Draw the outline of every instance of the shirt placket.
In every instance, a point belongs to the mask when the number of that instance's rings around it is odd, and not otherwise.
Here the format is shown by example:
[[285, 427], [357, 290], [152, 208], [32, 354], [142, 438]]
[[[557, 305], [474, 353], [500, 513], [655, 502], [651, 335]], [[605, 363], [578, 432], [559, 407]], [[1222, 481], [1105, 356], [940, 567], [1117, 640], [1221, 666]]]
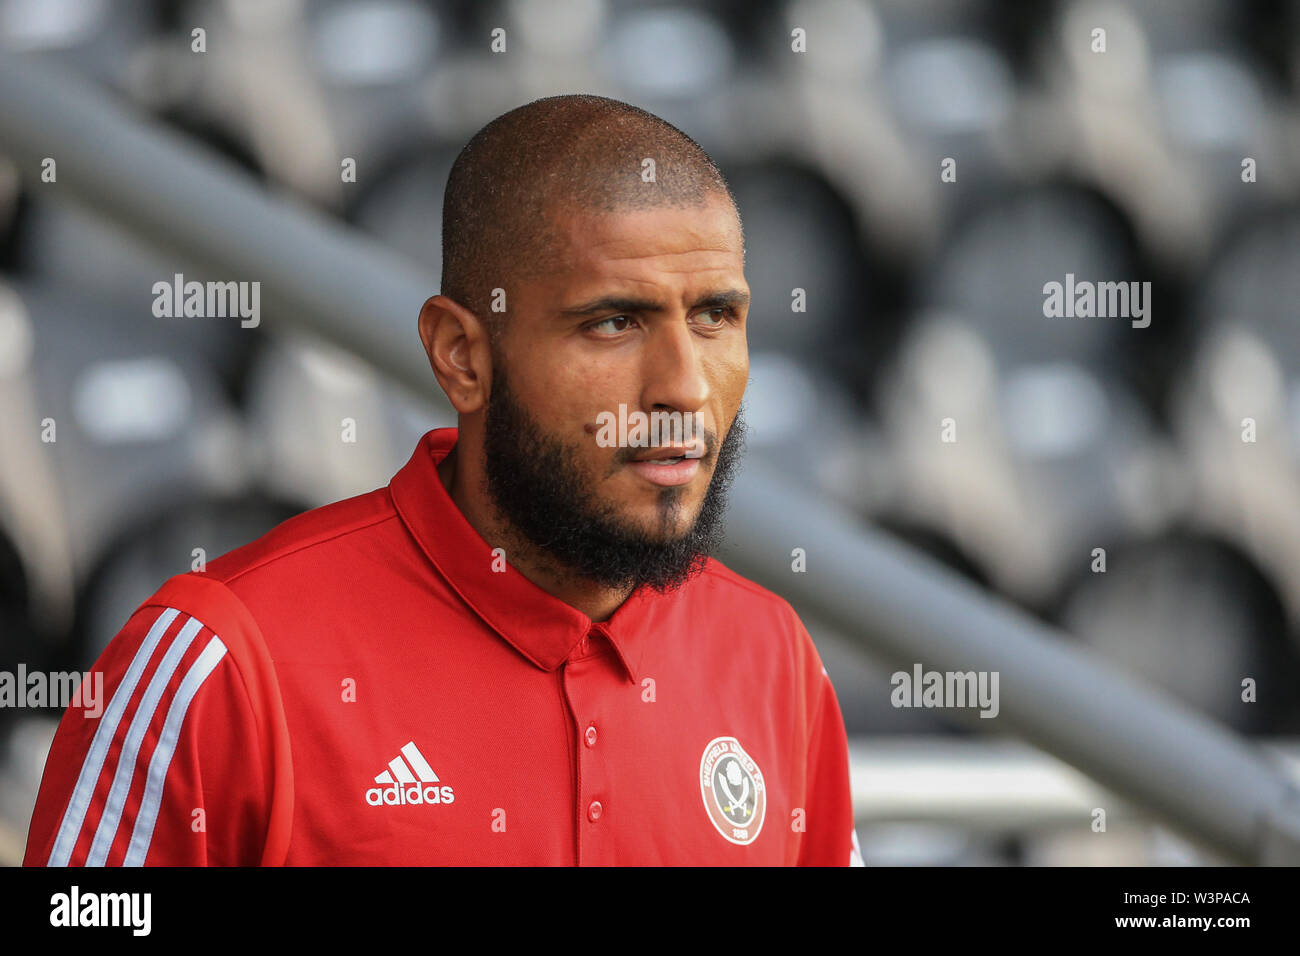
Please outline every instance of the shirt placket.
[[563, 666], [563, 686], [575, 736], [575, 757], [577, 849], [577, 862], [579, 866], [614, 865], [614, 829], [618, 824], [620, 813], [612, 788], [612, 738], [605, 718], [609, 712], [603, 703], [618, 682], [617, 661], [604, 645], [605, 637], [596, 624], [581, 641]]

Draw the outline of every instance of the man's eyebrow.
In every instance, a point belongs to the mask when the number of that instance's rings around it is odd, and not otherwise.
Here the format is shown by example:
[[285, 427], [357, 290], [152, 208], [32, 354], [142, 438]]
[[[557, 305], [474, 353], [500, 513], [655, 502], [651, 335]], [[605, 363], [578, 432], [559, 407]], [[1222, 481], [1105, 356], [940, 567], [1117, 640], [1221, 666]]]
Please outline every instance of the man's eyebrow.
[[[664, 304], [656, 300], [617, 295], [608, 295], [561, 310], [561, 315], [572, 316], [593, 315], [603, 313], [642, 313], [664, 311]], [[750, 300], [750, 293], [741, 290], [731, 289], [708, 293], [693, 304], [691, 308], [720, 308], [746, 305]]]
[[609, 312], [647, 312], [662, 311], [663, 304], [655, 300], [617, 295], [608, 295], [561, 310], [561, 315], [578, 316]]
[[705, 296], [695, 303], [693, 308], [713, 308], [736, 307], [747, 305], [751, 297], [749, 293], [743, 290], [732, 289], [714, 292]]

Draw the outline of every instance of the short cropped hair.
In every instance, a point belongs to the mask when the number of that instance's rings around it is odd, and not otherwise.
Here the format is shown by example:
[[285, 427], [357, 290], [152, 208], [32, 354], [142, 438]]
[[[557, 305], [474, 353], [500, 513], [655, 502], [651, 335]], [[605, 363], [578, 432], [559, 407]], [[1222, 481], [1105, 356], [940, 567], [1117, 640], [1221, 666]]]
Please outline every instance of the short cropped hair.
[[[714, 196], [725, 196], [741, 221], [733, 192], [717, 165], [696, 141], [665, 120], [630, 104], [597, 95], [572, 94], [542, 98], [512, 110], [489, 122], [469, 140], [454, 163], [445, 188], [442, 222], [442, 293], [480, 316], [495, 341], [503, 328], [512, 284], [556, 269], [564, 250], [552, 217], [563, 208], [599, 213], [666, 206], [681, 208], [700, 206]], [[506, 290], [506, 313], [492, 313], [493, 289]], [[653, 182], [642, 174], [653, 159]]]

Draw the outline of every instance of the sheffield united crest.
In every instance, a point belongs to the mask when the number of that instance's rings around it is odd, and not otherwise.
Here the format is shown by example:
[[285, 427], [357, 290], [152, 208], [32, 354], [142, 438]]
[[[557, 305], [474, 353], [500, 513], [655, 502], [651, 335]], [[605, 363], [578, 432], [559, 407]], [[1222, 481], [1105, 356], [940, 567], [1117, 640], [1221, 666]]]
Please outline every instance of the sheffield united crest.
[[747, 845], [756, 839], [762, 827], [766, 806], [766, 793], [762, 772], [734, 737], [717, 737], [706, 745], [701, 761], [700, 782], [704, 805], [710, 819], [723, 837], [734, 844]]

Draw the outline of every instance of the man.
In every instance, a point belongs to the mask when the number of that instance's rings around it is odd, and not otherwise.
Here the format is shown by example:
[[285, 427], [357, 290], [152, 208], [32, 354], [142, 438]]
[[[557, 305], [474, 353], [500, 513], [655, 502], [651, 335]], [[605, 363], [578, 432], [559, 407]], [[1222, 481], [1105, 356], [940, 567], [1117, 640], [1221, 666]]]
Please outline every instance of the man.
[[[588, 95], [542, 99], [497, 118], [469, 141], [450, 174], [444, 207], [444, 290], [423, 304], [418, 329], [433, 371], [458, 414], [458, 428], [432, 430], [388, 487], [303, 514], [197, 572], [173, 578], [139, 609], [99, 660], [109, 704], [98, 722], [69, 709], [52, 746], [28, 841], [27, 864], [846, 864], [856, 861], [845, 734], [835, 695], [807, 632], [787, 603], [710, 559], [742, 433], [740, 406], [748, 374], [743, 235], [726, 180], [696, 143], [666, 122], [624, 103]], [[663, 429], [635, 424], [653, 413]]]

